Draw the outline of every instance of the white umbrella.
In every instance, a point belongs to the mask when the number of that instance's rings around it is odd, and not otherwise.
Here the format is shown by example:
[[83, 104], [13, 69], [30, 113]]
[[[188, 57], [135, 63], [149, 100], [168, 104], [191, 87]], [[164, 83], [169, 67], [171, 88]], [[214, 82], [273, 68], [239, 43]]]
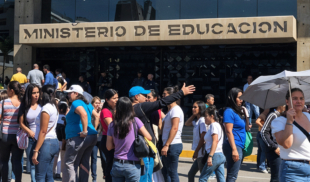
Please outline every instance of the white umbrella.
[[298, 72], [285, 71], [278, 74], [267, 76], [261, 76], [254, 80], [249, 86], [240, 98], [248, 102], [256, 105], [264, 109], [280, 106], [286, 104], [285, 100], [285, 96], [287, 92], [290, 88], [294, 88], [296, 87], [301, 89], [304, 93], [306, 102], [310, 102], [310, 70]]

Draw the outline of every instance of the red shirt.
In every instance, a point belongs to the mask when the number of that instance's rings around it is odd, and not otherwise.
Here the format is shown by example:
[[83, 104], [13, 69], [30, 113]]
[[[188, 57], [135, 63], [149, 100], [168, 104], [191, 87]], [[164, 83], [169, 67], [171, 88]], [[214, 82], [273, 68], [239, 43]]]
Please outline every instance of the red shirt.
[[101, 111], [100, 116], [100, 120], [103, 130], [102, 135], [107, 135], [108, 129], [108, 127], [104, 121], [105, 118], [112, 118], [113, 121], [113, 116], [111, 112], [106, 108], [105, 108]]

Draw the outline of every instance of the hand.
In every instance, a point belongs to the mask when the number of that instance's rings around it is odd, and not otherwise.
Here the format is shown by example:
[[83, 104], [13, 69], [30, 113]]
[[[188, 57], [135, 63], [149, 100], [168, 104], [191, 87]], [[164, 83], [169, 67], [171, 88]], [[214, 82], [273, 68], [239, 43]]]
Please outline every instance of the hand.
[[193, 161], [197, 159], [198, 157], [198, 152], [196, 150], [193, 155]]
[[186, 87], [186, 85], [184, 82], [182, 89], [182, 90], [184, 94], [184, 96], [191, 94], [193, 94], [194, 90], [195, 92], [195, 87], [196, 86], [192, 85]]
[[239, 159], [239, 154], [237, 150], [236, 149], [232, 151], [232, 158], [234, 162], [237, 162]]
[[34, 165], [38, 165], [40, 163], [37, 161], [38, 153], [39, 152], [35, 152], [33, 151], [32, 161]]
[[85, 135], [83, 132], [81, 132], [77, 134], [80, 134], [80, 137], [85, 138], [87, 135], [87, 131]]
[[252, 128], [252, 124], [250, 124], [249, 127], [250, 130]]
[[35, 136], [35, 133], [34, 132], [30, 130], [29, 134], [28, 132], [28, 137], [33, 138], [34, 140]]
[[207, 164], [208, 166], [212, 166], [213, 165], [212, 162], [212, 158], [210, 157], [208, 157]]
[[167, 157], [167, 153], [169, 149], [169, 146], [165, 145], [162, 149], [161, 153], [162, 155]]
[[295, 109], [291, 108], [286, 112], [287, 119], [287, 123], [288, 122], [292, 124], [293, 123], [295, 119], [294, 119], [296, 115]]
[[278, 147], [275, 151], [276, 154], [280, 156], [280, 148]]

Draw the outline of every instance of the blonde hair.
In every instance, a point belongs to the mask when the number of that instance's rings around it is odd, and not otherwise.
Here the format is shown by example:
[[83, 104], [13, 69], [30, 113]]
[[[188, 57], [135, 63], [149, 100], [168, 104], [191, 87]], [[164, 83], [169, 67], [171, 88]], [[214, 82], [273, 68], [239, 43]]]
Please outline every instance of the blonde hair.
[[101, 104], [101, 100], [98, 96], [94, 96], [91, 102], [92, 106], [94, 104], [96, 100], [99, 100]]

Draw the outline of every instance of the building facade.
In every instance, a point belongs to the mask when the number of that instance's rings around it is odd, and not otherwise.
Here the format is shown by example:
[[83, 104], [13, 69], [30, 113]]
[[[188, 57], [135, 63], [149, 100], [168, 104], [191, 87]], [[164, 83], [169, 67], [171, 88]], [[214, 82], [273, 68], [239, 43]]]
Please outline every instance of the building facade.
[[[306, 0], [179, 0], [50, 0], [35, 0], [19, 1], [15, 0], [14, 34], [14, 66], [20, 66], [26, 71], [30, 70], [33, 63], [37, 63], [41, 66], [48, 63], [53, 70], [61, 67], [73, 83], [77, 81], [79, 75], [85, 75], [92, 86], [93, 94], [97, 92], [98, 88], [97, 83], [101, 72], [106, 69], [113, 80], [113, 87], [119, 91], [121, 96], [126, 95], [137, 72], [141, 70], [146, 78], [148, 73], [152, 73], [161, 90], [168, 85], [180, 84], [184, 82], [196, 85], [197, 90], [193, 96], [185, 98], [182, 102], [185, 109], [189, 111], [194, 100], [203, 100], [203, 95], [210, 93], [215, 95], [216, 102], [220, 105], [224, 105], [227, 92], [232, 87], [242, 87], [246, 82], [247, 75], [259, 76], [278, 73], [283, 70], [301, 70], [310, 69], [309, 48], [309, 24], [310, 2]], [[0, 15], [0, 31], [1, 29], [1, 13]]]

